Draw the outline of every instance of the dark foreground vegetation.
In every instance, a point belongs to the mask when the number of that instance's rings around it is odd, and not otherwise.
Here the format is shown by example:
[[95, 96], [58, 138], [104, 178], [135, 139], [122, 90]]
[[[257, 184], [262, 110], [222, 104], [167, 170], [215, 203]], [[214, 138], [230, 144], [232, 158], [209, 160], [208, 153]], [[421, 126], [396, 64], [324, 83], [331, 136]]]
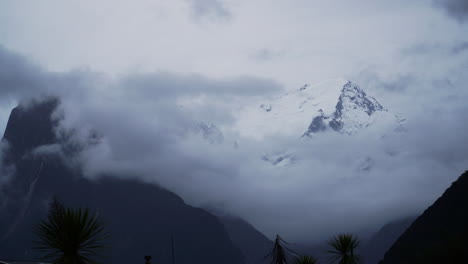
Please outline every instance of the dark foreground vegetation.
[[[37, 245], [34, 249], [41, 253], [40, 261], [56, 264], [94, 264], [105, 263], [104, 259], [105, 255], [103, 250], [111, 246], [106, 241], [109, 235], [105, 230], [105, 226], [100, 217], [97, 213], [93, 213], [88, 209], [79, 209], [66, 208], [55, 198], [50, 204], [47, 218], [40, 223], [36, 231], [37, 240], [35, 242]], [[354, 236], [350, 234], [340, 234], [328, 241], [329, 248], [328, 253], [330, 256], [330, 263], [349, 264], [355, 264], [359, 263], [359, 257], [354, 253], [359, 243], [358, 239]], [[318, 260], [314, 257], [306, 255], [300, 255], [288, 248], [287, 243], [279, 236], [277, 236], [273, 247], [273, 251], [264, 258], [275, 264], [283, 264], [288, 263], [288, 259], [292, 258], [294, 264], [317, 264]], [[174, 248], [172, 248], [172, 261], [175, 262]]]
[[[360, 257], [355, 253], [360, 241], [352, 234], [339, 234], [328, 241], [329, 250], [327, 252], [329, 256], [329, 261], [325, 263], [354, 264], [360, 263]], [[313, 256], [307, 255], [301, 255], [292, 250], [288, 247], [288, 243], [279, 236], [277, 236], [274, 245], [273, 250], [265, 257], [270, 260], [272, 264], [283, 264], [287, 263], [302, 264], [318, 264], [319, 260]]]
[[76, 209], [66, 208], [56, 199], [50, 204], [49, 213], [47, 219], [41, 222], [38, 227], [36, 233], [38, 240], [36, 241], [37, 245], [34, 249], [40, 251], [42, 255], [41, 260], [45, 262], [61, 264], [95, 264], [99, 263], [99, 258], [103, 257], [100, 253], [106, 246], [105, 241], [108, 235], [105, 230], [104, 225], [97, 213], [93, 213], [88, 209]]

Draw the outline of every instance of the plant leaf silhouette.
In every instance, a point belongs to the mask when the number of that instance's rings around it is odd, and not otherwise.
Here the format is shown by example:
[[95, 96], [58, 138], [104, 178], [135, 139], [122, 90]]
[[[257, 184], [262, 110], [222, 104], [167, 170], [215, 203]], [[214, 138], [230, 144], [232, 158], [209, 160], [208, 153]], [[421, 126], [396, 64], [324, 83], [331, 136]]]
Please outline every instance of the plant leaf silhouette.
[[89, 209], [74, 209], [66, 208], [55, 199], [50, 206], [47, 220], [42, 221], [39, 225], [36, 233], [39, 240], [35, 242], [39, 245], [33, 249], [39, 250], [43, 254], [42, 259], [57, 264], [100, 264], [97, 260], [101, 257], [100, 253], [106, 246], [105, 242], [108, 236], [104, 229], [104, 226], [98, 214], [91, 213]]
[[311, 256], [303, 255], [304, 256], [300, 256], [295, 259], [294, 264], [318, 264], [318, 260], [315, 258]]
[[332, 256], [331, 263], [334, 263], [338, 261], [339, 264], [357, 264], [359, 261], [359, 257], [354, 254], [354, 250], [358, 247], [359, 241], [356, 237], [351, 234], [340, 234], [328, 241], [328, 243], [332, 249], [327, 252]]

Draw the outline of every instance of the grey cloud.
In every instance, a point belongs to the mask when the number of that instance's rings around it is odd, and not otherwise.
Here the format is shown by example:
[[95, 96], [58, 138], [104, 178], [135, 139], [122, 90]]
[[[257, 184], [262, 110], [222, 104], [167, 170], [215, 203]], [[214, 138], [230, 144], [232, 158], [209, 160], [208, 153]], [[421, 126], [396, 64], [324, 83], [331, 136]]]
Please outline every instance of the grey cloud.
[[39, 97], [47, 97], [53, 95], [59, 96], [67, 94], [71, 96], [82, 97], [91, 90], [95, 89], [102, 81], [103, 77], [101, 74], [88, 71], [76, 70], [62, 73], [58, 72], [50, 72], [43, 69], [42, 67], [31, 62], [22, 56], [5, 48], [0, 43], [0, 101], [12, 98], [19, 101], [27, 101]]
[[433, 3], [437, 6], [443, 8], [447, 13], [448, 14], [459, 21], [462, 22], [466, 21], [468, 18], [468, 1], [464, 0], [433, 0]]
[[35, 93], [38, 91], [46, 89], [45, 85], [46, 81], [43, 71], [39, 66], [31, 64], [24, 58], [8, 50], [0, 45], [0, 92], [1, 94], [0, 99], [9, 96], [23, 96], [27, 94]]
[[223, 19], [223, 20], [231, 18], [232, 14], [228, 8], [223, 0], [187, 0], [190, 2], [193, 16], [197, 20], [205, 18], [218, 19]]
[[[73, 165], [81, 167], [86, 177], [95, 178], [103, 174], [110, 174], [120, 177], [137, 177], [147, 182], [161, 185], [177, 193], [192, 205], [213, 208], [243, 217], [270, 236], [279, 233], [295, 241], [321, 240], [337, 232], [347, 232], [374, 228], [391, 219], [420, 212], [442, 193], [445, 189], [468, 165], [468, 139], [463, 132], [468, 130], [468, 122], [466, 101], [468, 91], [456, 89], [464, 85], [464, 79], [448, 79], [449, 83], [430, 81], [422, 82], [421, 78], [399, 73], [389, 80], [376, 73], [369, 82], [377, 86], [388, 84], [382, 93], [399, 97], [401, 109], [408, 119], [407, 133], [384, 133], [380, 127], [351, 137], [337, 134], [324, 134], [314, 140], [305, 140], [298, 137], [271, 136], [260, 141], [242, 137], [232, 129], [236, 111], [260, 96], [272, 95], [282, 88], [271, 81], [248, 77], [228, 79], [213, 79], [197, 75], [182, 75], [170, 73], [130, 74], [118, 79], [107, 78], [95, 73], [81, 72], [51, 73], [36, 66], [32, 67], [22, 58], [9, 59], [9, 65], [17, 64], [17, 73], [0, 64], [5, 73], [1, 80], [0, 87], [11, 87], [25, 79], [31, 79], [19, 94], [13, 89], [2, 90], [2, 96], [33, 96], [39, 90], [58, 94], [62, 100], [59, 113], [63, 118], [57, 128], [57, 134], [64, 135], [65, 144], [82, 146], [81, 151], [69, 157]], [[283, 168], [275, 167], [261, 159], [265, 153], [276, 153], [285, 150], [298, 158], [294, 166]], [[192, 132], [202, 121], [215, 123], [223, 134], [223, 144], [212, 144], [199, 133]], [[64, 152], [56, 146], [43, 146], [35, 151], [39, 153]], [[364, 173], [358, 170], [364, 160], [372, 158], [371, 167]]]
[[418, 44], [408, 47], [402, 50], [403, 53], [405, 54], [412, 55], [416, 54], [417, 55], [421, 55], [435, 52], [439, 51], [444, 48], [441, 45], [424, 43], [418, 43]]
[[357, 74], [356, 79], [358, 79], [360, 84], [366, 87], [377, 87], [380, 89], [384, 89], [388, 91], [395, 92], [402, 92], [408, 89], [413, 85], [414, 85], [418, 82], [415, 77], [409, 74], [397, 74], [389, 78], [383, 78], [376, 72], [371, 68], [370, 69], [366, 69]]
[[251, 58], [257, 61], [262, 62], [270, 61], [279, 58], [281, 58], [284, 54], [283, 52], [271, 50], [272, 49], [263, 48], [265, 49], [262, 49], [258, 50], [251, 55]]
[[[142, 101], [148, 102], [153, 105], [153, 110], [162, 113], [169, 110], [172, 113], [160, 117], [167, 120], [167, 123], [185, 119], [183, 116], [190, 116], [195, 119], [206, 122], [212, 123], [214, 122], [220, 125], [234, 120], [229, 109], [239, 103], [251, 100], [254, 97], [263, 96], [267, 94], [272, 94], [282, 90], [282, 86], [276, 82], [270, 80], [245, 76], [233, 78], [217, 79], [208, 78], [200, 75], [183, 75], [170, 73], [137, 74], [127, 75], [117, 83], [116, 88], [124, 93], [129, 100], [141, 102]], [[176, 109], [172, 106], [178, 106]]]
[[198, 74], [186, 75], [176, 74], [165, 72], [161, 73], [139, 74], [129, 75], [123, 78], [119, 86], [124, 87], [131, 87], [131, 93], [138, 97], [140, 95], [149, 96], [153, 96], [154, 99], [184, 95], [194, 96], [204, 94], [210, 94], [220, 96], [256, 96], [279, 92], [282, 88], [279, 84], [271, 80], [246, 76], [223, 79], [211, 79]]
[[468, 50], [468, 42], [464, 42], [460, 43], [454, 46], [451, 51], [454, 55], [457, 55]]
[[449, 45], [434, 44], [424, 43], [420, 43], [406, 48], [402, 50], [402, 53], [408, 55], [417, 55], [421, 56], [440, 53], [444, 54], [448, 56], [453, 55], [458, 55], [465, 52], [468, 48], [468, 42], [464, 41], [462, 42], [456, 43]]
[[[39, 66], [31, 63], [22, 57], [0, 46], [0, 91], [1, 95], [0, 100], [13, 97], [17, 100], [27, 100], [40, 96], [45, 97], [53, 95], [61, 97], [65, 100], [69, 98], [75, 100], [95, 100], [105, 98], [119, 101], [121, 105], [115, 107], [114, 111], [133, 111], [136, 107], [135, 102], [144, 102], [148, 112], [142, 112], [141, 115], [148, 114], [149, 109], [167, 113], [160, 116], [168, 122], [179, 119], [170, 115], [193, 115], [210, 114], [212, 120], [204, 120], [212, 122], [216, 121], [220, 123], [229, 119], [229, 113], [217, 110], [212, 108], [227, 108], [239, 101], [249, 100], [248, 98], [277, 92], [281, 90], [282, 86], [276, 82], [271, 80], [247, 76], [219, 79], [208, 78], [198, 74], [185, 75], [166, 72], [152, 73], [138, 73], [128, 74], [115, 80], [103, 74], [89, 71], [76, 70], [62, 73], [46, 71]], [[196, 96], [198, 100], [191, 100]], [[140, 104], [140, 108], [144, 107]]]
[[[416, 121], [409, 124], [407, 134], [392, 134], [383, 139], [370, 132], [351, 138], [338, 135], [324, 135], [320, 139], [306, 142], [294, 138], [272, 137], [259, 142], [226, 134], [226, 144], [214, 145], [185, 131], [182, 127], [190, 123], [190, 119], [184, 120], [184, 115], [163, 123], [150, 123], [135, 109], [129, 112], [116, 110], [123, 102], [105, 106], [107, 111], [102, 111], [102, 106], [89, 104], [86, 108], [97, 108], [90, 113], [80, 111], [81, 121], [74, 120], [71, 125], [81, 127], [92, 126], [103, 132], [104, 139], [100, 144], [87, 148], [80, 154], [84, 169], [89, 177], [95, 177], [106, 172], [123, 177], [137, 175], [147, 182], [158, 183], [176, 192], [189, 202], [197, 206], [213, 208], [242, 216], [271, 236], [277, 233], [285, 234], [297, 241], [320, 240], [335, 232], [375, 228], [381, 223], [393, 218], [418, 213], [441, 193], [448, 182], [459, 174], [468, 161], [468, 151], [463, 148], [468, 142], [462, 131], [466, 131], [468, 122], [462, 113], [467, 110], [462, 102], [451, 100], [452, 105], [441, 102], [444, 107], [431, 108], [424, 112], [410, 113], [409, 118]], [[297, 166], [285, 169], [274, 167], [260, 159], [264, 152], [273, 152], [279, 149], [290, 149], [298, 158]], [[370, 156], [374, 162], [370, 172], [364, 174], [350, 168], [358, 167], [361, 161]], [[240, 139], [239, 148], [232, 148], [233, 139]], [[71, 114], [76, 107], [71, 106], [67, 113]], [[123, 135], [132, 140], [122, 140]], [[390, 157], [387, 152], [397, 153]], [[426, 186], [415, 191], [421, 184]], [[426, 107], [434, 104], [427, 102]]]
[[46, 155], [64, 155], [60, 152], [62, 152], [62, 147], [58, 144], [53, 144], [51, 145], [43, 145], [38, 147], [31, 151], [32, 152], [31, 154], [39, 156]]

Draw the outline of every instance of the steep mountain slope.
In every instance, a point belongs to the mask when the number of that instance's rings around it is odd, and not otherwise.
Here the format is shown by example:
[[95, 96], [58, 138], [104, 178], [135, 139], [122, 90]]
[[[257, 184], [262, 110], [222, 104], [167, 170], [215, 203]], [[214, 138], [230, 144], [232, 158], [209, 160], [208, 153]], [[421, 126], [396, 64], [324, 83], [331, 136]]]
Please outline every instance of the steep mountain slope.
[[142, 260], [144, 255], [152, 255], [155, 262], [168, 264], [171, 260], [171, 237], [174, 237], [175, 253], [177, 263], [191, 263], [203, 261], [205, 263], [244, 263], [244, 257], [240, 251], [232, 242], [223, 225], [217, 217], [201, 209], [189, 206], [178, 196], [161, 188], [134, 180], [125, 180], [112, 177], [104, 177], [97, 181], [93, 181], [83, 178], [79, 169], [68, 166], [60, 156], [43, 151], [37, 151], [39, 146], [60, 144], [53, 130], [55, 123], [51, 116], [58, 103], [57, 99], [50, 99], [27, 108], [18, 107], [13, 110], [3, 140], [8, 142], [9, 147], [4, 156], [6, 165], [14, 165], [15, 169], [14, 175], [1, 189], [3, 200], [0, 209], [0, 258], [5, 259], [35, 259], [35, 254], [31, 249], [35, 238], [33, 234], [34, 229], [47, 212], [47, 204], [55, 194], [66, 206], [79, 207], [88, 207], [98, 210], [103, 217], [111, 236], [110, 241], [111, 247], [106, 253], [108, 257], [106, 262], [115, 263], [136, 263]]
[[245, 109], [238, 114], [237, 128], [243, 136], [259, 139], [270, 135], [282, 135], [299, 137], [329, 130], [347, 134], [354, 134], [360, 129], [371, 125], [377, 122], [390, 124], [395, 128], [401, 126], [404, 120], [386, 109], [374, 98], [368, 94], [356, 84], [344, 79], [332, 79], [313, 85], [307, 84], [296, 90], [291, 91], [276, 98]]
[[468, 212], [467, 208], [468, 204], [468, 170], [445, 191], [443, 195], [418, 218], [413, 223], [399, 239], [393, 245], [385, 255], [384, 259], [379, 263], [384, 264], [415, 264], [422, 263], [426, 264], [435, 263], [468, 263]]
[[246, 258], [246, 263], [266, 263], [270, 261], [264, 257], [272, 250], [273, 246], [273, 242], [261, 233], [257, 231], [254, 227], [247, 222], [242, 219], [236, 217], [230, 216], [220, 216], [221, 222], [223, 223], [233, 242], [243, 253]]
[[310, 136], [314, 133], [325, 131], [329, 129], [346, 134], [352, 134], [356, 132], [361, 128], [369, 126], [378, 120], [388, 119], [388, 122], [394, 122], [398, 124], [402, 121], [396, 116], [390, 113], [373, 97], [367, 95], [364, 90], [357, 85], [349, 81], [343, 85], [343, 86], [334, 110], [332, 114], [327, 114], [321, 109], [318, 110], [318, 115], [314, 117], [305, 134]]
[[377, 264], [383, 257], [385, 253], [392, 245], [405, 231], [409, 227], [416, 217], [407, 217], [409, 218], [400, 219], [389, 223], [385, 225], [375, 234], [367, 241], [363, 242], [360, 250], [363, 262], [363, 263], [368, 264]]
[[[405, 131], [405, 119], [391, 112], [356, 84], [345, 79], [330, 79], [314, 85], [307, 84], [273, 99], [259, 102], [253, 106], [246, 107], [236, 113], [237, 121], [234, 126], [234, 130], [238, 132], [241, 138], [257, 141], [272, 142], [278, 141], [283, 144], [269, 144], [266, 151], [258, 156], [263, 160], [278, 168], [287, 168], [307, 160], [308, 156], [297, 152], [304, 146], [316, 143], [315, 139], [325, 136], [333, 136], [337, 135], [350, 136], [350, 140], [359, 139], [358, 133], [372, 135], [372, 140], [379, 140], [384, 137], [398, 134]], [[357, 165], [355, 169], [366, 173], [370, 171], [376, 161], [369, 155], [362, 154], [354, 158]]]

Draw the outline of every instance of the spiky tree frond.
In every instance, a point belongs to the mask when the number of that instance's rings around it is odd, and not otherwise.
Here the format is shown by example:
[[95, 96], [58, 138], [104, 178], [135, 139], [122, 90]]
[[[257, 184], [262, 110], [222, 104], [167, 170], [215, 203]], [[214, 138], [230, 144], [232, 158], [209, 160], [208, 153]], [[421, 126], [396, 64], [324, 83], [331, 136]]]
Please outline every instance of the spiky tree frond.
[[108, 236], [98, 214], [91, 213], [89, 209], [71, 209], [65, 208], [55, 200], [51, 205], [49, 212], [48, 218], [40, 223], [36, 232], [39, 239], [35, 248], [43, 254], [43, 259], [54, 264], [98, 264], [97, 259], [100, 259], [102, 251], [106, 246], [106, 239]]
[[284, 240], [278, 235], [277, 234], [272, 252], [271, 252], [264, 258], [271, 258], [271, 264], [283, 264], [287, 263], [287, 256], [286, 251], [288, 251], [295, 255], [299, 255], [287, 247], [286, 245], [290, 244]]
[[304, 256], [300, 256], [295, 259], [294, 264], [318, 264], [318, 260], [315, 258], [311, 256], [303, 255]]
[[357, 264], [359, 261], [359, 257], [354, 253], [355, 249], [359, 246], [359, 241], [356, 237], [351, 234], [339, 234], [328, 242], [332, 249], [327, 252], [332, 256], [331, 263], [334, 263], [338, 261], [339, 264]]

